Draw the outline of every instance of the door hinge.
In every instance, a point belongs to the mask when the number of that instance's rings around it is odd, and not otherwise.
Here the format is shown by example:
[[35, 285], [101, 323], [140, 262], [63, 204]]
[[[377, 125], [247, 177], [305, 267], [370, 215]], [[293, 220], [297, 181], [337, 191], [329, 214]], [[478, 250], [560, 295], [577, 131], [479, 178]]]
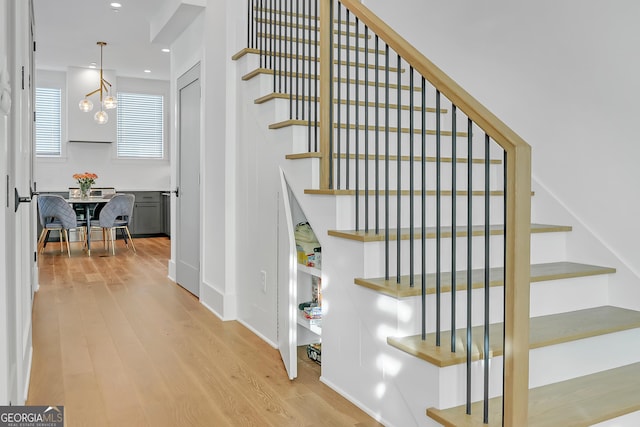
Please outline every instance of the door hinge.
[[24, 66], [22, 66], [21, 71], [21, 72], [22, 86], [21, 84], [23, 91], [25, 88], [24, 73], [25, 71]]
[[37, 253], [38, 252], [34, 251], [34, 263], [38, 262], [37, 261]]
[[36, 111], [33, 111], [33, 121], [36, 122]]
[[34, 39], [33, 44], [33, 51], [36, 52], [36, 42]]

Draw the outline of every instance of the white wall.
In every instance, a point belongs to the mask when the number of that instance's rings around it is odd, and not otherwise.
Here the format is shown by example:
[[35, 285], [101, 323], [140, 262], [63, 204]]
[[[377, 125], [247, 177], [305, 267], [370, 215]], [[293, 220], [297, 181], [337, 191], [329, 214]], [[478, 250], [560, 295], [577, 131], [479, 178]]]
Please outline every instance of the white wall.
[[591, 0], [516, 2], [505, 0], [443, 2], [431, 0], [403, 0], [392, 3], [384, 0], [362, 1], [525, 139], [533, 147], [533, 175], [638, 275], [640, 271], [640, 249], [636, 241], [640, 233], [640, 200], [635, 197], [640, 176], [637, 159], [640, 155], [640, 139], [635, 122], [640, 113], [640, 106], [633, 95], [640, 92], [640, 58], [635, 53], [640, 42], [640, 28], [635, 22], [640, 13], [640, 3], [630, 0], [622, 0], [614, 3]]
[[[58, 87], [62, 89], [62, 156], [58, 158], [37, 157], [35, 161], [35, 179], [38, 191], [63, 191], [76, 184], [72, 177], [73, 174], [87, 171], [96, 173], [99, 177], [95, 186], [107, 186], [126, 191], [165, 191], [170, 189], [170, 152], [171, 140], [169, 131], [171, 99], [169, 89], [169, 82], [149, 79], [117, 78], [114, 84], [120, 91], [126, 91], [159, 94], [165, 96], [165, 160], [142, 160], [116, 159], [115, 135], [112, 143], [96, 143], [68, 142], [67, 108], [77, 110], [78, 99], [67, 99], [67, 91], [71, 92], [67, 86], [67, 73], [58, 71], [38, 70], [36, 74], [36, 87]], [[90, 113], [80, 119], [94, 121]], [[116, 120], [114, 109], [110, 116], [110, 122]]]

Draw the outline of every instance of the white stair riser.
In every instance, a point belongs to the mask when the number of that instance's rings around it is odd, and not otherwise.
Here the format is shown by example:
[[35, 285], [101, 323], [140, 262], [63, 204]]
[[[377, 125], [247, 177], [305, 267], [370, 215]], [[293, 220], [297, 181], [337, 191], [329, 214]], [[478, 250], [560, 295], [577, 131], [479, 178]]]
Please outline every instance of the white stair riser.
[[[347, 181], [351, 189], [355, 188], [355, 176], [359, 177], [360, 189], [364, 190], [365, 178], [368, 178], [369, 188], [374, 189], [376, 181], [376, 165], [378, 187], [383, 190], [387, 185], [390, 190], [397, 190], [398, 176], [398, 165], [400, 165], [400, 189], [409, 190], [411, 182], [410, 176], [411, 164], [407, 161], [398, 161], [394, 158], [389, 159], [388, 165], [382, 154], [378, 161], [372, 159], [368, 161], [368, 167], [365, 160], [361, 158], [358, 162], [353, 158], [348, 160], [343, 157], [339, 160], [339, 165], [334, 166], [334, 179], [337, 188], [346, 188]], [[440, 188], [444, 191], [453, 189], [453, 171], [455, 166], [456, 187], [458, 191], [466, 190], [469, 171], [466, 163], [458, 163], [454, 166], [449, 162], [440, 162]], [[473, 191], [485, 191], [485, 165], [478, 163], [473, 163], [471, 168], [472, 186]], [[489, 190], [503, 190], [503, 173], [501, 165], [490, 165], [489, 170]], [[435, 190], [437, 185], [437, 173], [438, 167], [437, 163], [429, 160], [425, 163], [425, 181], [427, 190]], [[422, 162], [416, 160], [413, 164], [414, 177], [413, 181], [414, 189], [420, 189], [422, 182]], [[350, 152], [351, 157], [356, 156], [353, 145]], [[340, 186], [338, 187], [337, 176], [340, 176]], [[358, 155], [363, 156], [362, 146]], [[388, 183], [385, 181], [388, 167]], [[369, 157], [375, 154], [369, 151]]]
[[[608, 276], [603, 275], [589, 277], [553, 280], [542, 282], [535, 282], [530, 284], [530, 292], [532, 304], [532, 308], [530, 313], [532, 317], [555, 313], [596, 307], [601, 305], [606, 298], [608, 283]], [[386, 302], [384, 306], [397, 306], [398, 336], [408, 336], [421, 334], [421, 296], [415, 296], [398, 299], [386, 296], [390, 300]], [[490, 313], [490, 323], [498, 323], [503, 321], [503, 298], [504, 288], [500, 286], [490, 287], [490, 297], [489, 301]], [[472, 326], [484, 325], [484, 289], [473, 289], [472, 294]], [[456, 293], [456, 329], [465, 328], [467, 324], [467, 290], [461, 290]], [[441, 306], [440, 327], [442, 331], [451, 330], [452, 296], [451, 292], [443, 292], [441, 296]], [[426, 321], [427, 333], [436, 332], [436, 294], [427, 294], [426, 299]], [[578, 292], [586, 296], [579, 299], [574, 297]], [[414, 285], [419, 289], [421, 285], [419, 282]]]
[[[530, 355], [530, 388], [558, 382], [633, 363], [640, 359], [640, 347], [636, 344], [640, 338], [640, 330], [629, 330], [560, 344], [531, 350]], [[440, 403], [439, 408], [447, 408], [464, 404], [466, 397], [466, 364], [443, 368], [440, 372]], [[490, 397], [501, 395], [502, 381], [502, 357], [490, 358], [490, 378], [489, 383]], [[482, 400], [482, 390], [483, 361], [472, 363], [472, 401]]]
[[[379, 196], [377, 202], [380, 206], [379, 213], [376, 209], [376, 196], [370, 195], [369, 197], [359, 196], [358, 216], [359, 220], [358, 229], [366, 230], [367, 203], [368, 205], [368, 226], [370, 231], [376, 230], [376, 220], [380, 228], [385, 228], [385, 196]], [[484, 196], [473, 196], [471, 222], [467, 218], [467, 201], [466, 196], [458, 196], [456, 202], [456, 226], [458, 230], [466, 230], [466, 226], [469, 222], [473, 225], [485, 223]], [[356, 200], [355, 195], [346, 196], [339, 196], [339, 204], [346, 210], [339, 227], [343, 229], [356, 229], [355, 206]], [[503, 199], [498, 196], [491, 196], [489, 218], [490, 224], [499, 224], [504, 222], [503, 205]], [[440, 225], [447, 227], [453, 224], [452, 206], [452, 196], [441, 196], [440, 207]], [[436, 196], [427, 195], [425, 202], [426, 226], [431, 227], [436, 226], [437, 222], [436, 215], [437, 211]], [[404, 194], [401, 198], [400, 213], [401, 227], [411, 227], [411, 215], [410, 197]], [[422, 200], [420, 195], [413, 196], [413, 227], [422, 227]], [[392, 194], [389, 198], [389, 225], [391, 229], [397, 229], [397, 196]]]
[[[554, 242], [564, 242], [564, 233], [545, 233], [549, 236], [543, 236], [539, 234], [532, 234], [531, 245], [531, 263], [537, 263], [552, 262], [564, 260], [566, 255], [563, 244], [548, 244], [543, 237], [549, 237]], [[384, 277], [385, 257], [385, 242], [369, 242], [364, 245], [365, 263], [364, 277]], [[502, 250], [504, 241], [502, 235], [490, 236], [490, 256], [489, 263], [490, 267], [499, 267], [503, 265], [503, 259]], [[483, 268], [485, 263], [484, 250], [484, 236], [474, 236], [472, 244], [472, 268]], [[458, 270], [466, 268], [467, 250], [467, 237], [458, 237], [456, 245], [456, 266]], [[451, 271], [451, 239], [446, 238], [441, 240], [441, 271]], [[404, 240], [400, 243], [401, 275], [409, 274], [410, 241]], [[427, 273], [435, 273], [436, 245], [435, 239], [426, 239], [427, 267]], [[394, 239], [389, 244], [389, 268], [391, 277], [396, 275], [397, 255], [397, 243]], [[415, 240], [414, 245], [414, 273], [420, 273], [422, 266], [421, 240]]]
[[[385, 242], [368, 242], [365, 246], [365, 277], [383, 277], [385, 272]], [[503, 236], [490, 236], [490, 242], [491, 252], [489, 262], [490, 267], [499, 267], [503, 265], [503, 258], [502, 254]], [[484, 238], [480, 236], [473, 238], [472, 247], [472, 268], [482, 268], [485, 262], [484, 249]], [[427, 274], [436, 272], [436, 258], [437, 252], [435, 239], [426, 239], [426, 269]], [[456, 263], [457, 271], [467, 267], [467, 242], [466, 237], [458, 237], [456, 244]], [[451, 271], [451, 239], [441, 239], [440, 259], [441, 271]], [[401, 275], [409, 275], [410, 267], [410, 242], [403, 240], [400, 244]], [[397, 254], [397, 241], [391, 240], [389, 244], [389, 270], [392, 277], [396, 276]], [[421, 241], [417, 240], [414, 243], [414, 270], [416, 274], [420, 273], [422, 265]]]

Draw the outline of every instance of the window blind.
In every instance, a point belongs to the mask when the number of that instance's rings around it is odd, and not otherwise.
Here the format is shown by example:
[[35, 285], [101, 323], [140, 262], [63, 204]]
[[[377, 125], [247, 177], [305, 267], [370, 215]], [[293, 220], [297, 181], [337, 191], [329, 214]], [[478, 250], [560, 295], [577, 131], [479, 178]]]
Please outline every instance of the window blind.
[[35, 144], [36, 156], [61, 156], [61, 89], [57, 88], [36, 88], [36, 92], [35, 107], [36, 111], [35, 130]]
[[164, 151], [163, 138], [163, 96], [158, 95], [117, 92], [117, 156], [125, 158], [141, 158], [162, 159]]

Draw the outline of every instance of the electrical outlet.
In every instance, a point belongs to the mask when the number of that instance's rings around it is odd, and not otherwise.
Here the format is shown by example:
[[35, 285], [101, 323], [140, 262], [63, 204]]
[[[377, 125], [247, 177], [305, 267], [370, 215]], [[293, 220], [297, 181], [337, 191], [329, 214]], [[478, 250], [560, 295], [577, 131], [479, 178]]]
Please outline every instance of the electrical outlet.
[[260, 282], [262, 290], [265, 294], [267, 291], [267, 275], [266, 271], [262, 270], [260, 272], [260, 277], [261, 281]]

